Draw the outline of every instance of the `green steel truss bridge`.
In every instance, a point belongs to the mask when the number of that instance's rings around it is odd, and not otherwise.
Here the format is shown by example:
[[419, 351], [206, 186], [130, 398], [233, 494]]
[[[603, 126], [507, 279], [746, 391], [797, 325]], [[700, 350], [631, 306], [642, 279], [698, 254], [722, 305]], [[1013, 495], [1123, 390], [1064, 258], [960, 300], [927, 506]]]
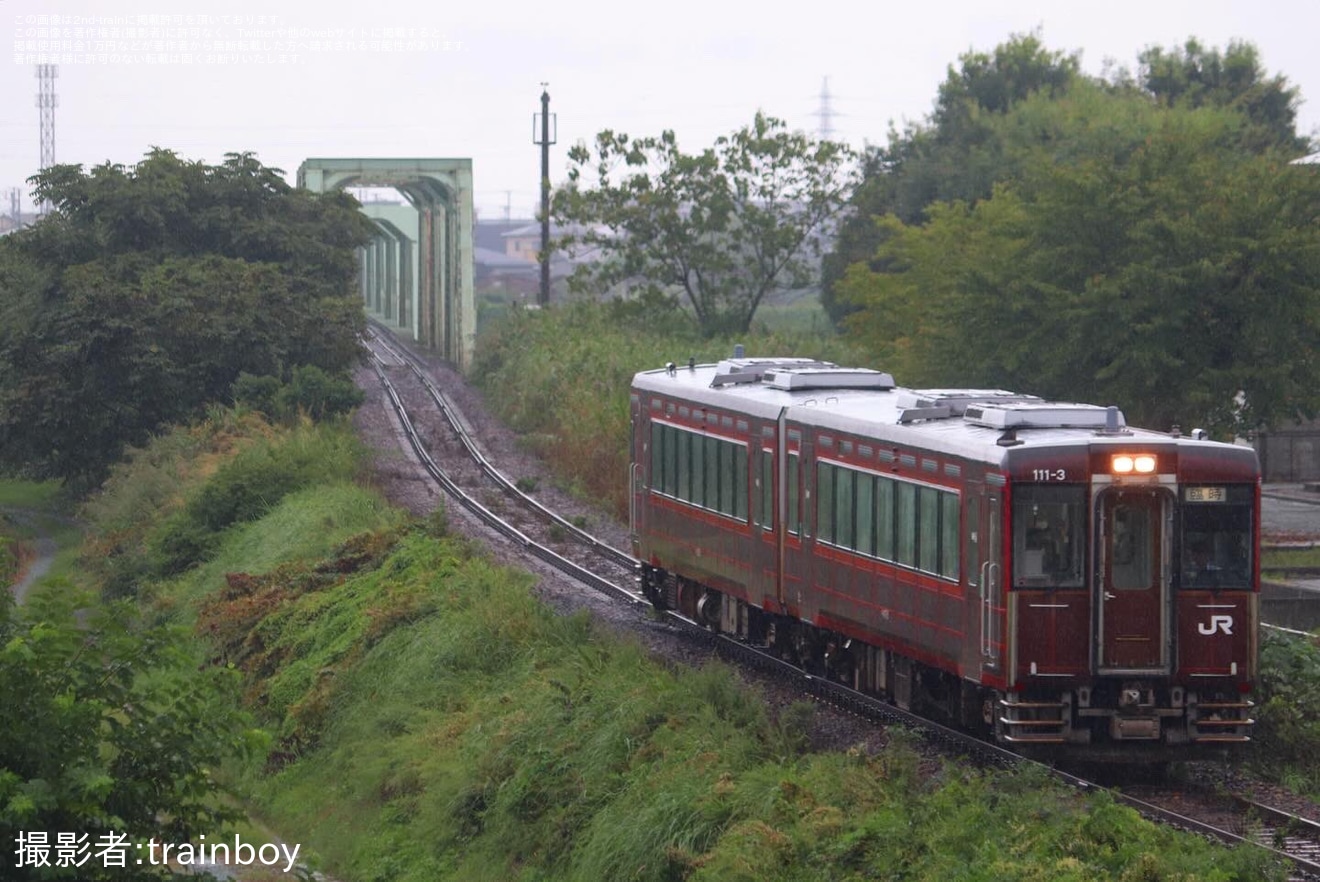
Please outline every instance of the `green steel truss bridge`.
[[374, 241], [360, 250], [362, 295], [367, 314], [466, 370], [470, 363], [475, 334], [472, 167], [471, 159], [312, 158], [302, 163], [297, 173], [297, 186], [316, 192], [353, 187], [392, 187], [402, 194], [408, 204], [366, 203], [362, 209], [376, 226]]

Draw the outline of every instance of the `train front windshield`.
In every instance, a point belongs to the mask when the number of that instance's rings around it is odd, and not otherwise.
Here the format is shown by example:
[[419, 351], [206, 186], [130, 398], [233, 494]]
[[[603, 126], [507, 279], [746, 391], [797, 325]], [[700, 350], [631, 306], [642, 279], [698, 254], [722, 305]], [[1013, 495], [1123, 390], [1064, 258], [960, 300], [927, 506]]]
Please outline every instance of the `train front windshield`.
[[1181, 585], [1185, 588], [1221, 588], [1250, 589], [1253, 569], [1251, 553], [1253, 530], [1253, 486], [1218, 486], [1184, 486], [1181, 496]]

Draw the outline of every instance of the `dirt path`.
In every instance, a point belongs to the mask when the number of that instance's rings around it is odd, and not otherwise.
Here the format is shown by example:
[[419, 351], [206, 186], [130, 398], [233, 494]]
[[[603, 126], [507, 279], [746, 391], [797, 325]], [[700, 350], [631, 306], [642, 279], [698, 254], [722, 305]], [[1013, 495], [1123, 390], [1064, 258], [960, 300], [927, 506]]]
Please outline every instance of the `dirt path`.
[[10, 589], [17, 603], [22, 604], [32, 586], [49, 571], [59, 550], [58, 544], [46, 527], [51, 517], [49, 513], [15, 507], [0, 507], [0, 511], [15, 522], [33, 533], [33, 539], [23, 541], [34, 551], [33, 556], [25, 562], [18, 572], [18, 580], [11, 585]]

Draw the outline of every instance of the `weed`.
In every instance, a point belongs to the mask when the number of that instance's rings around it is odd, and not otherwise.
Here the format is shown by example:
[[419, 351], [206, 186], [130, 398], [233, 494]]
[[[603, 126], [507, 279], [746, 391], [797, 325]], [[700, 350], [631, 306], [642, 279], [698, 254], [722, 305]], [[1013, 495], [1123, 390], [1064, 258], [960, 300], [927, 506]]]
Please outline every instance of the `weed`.
[[[690, 354], [703, 363], [729, 356], [734, 340], [701, 338], [690, 323], [671, 311], [663, 322], [632, 309], [580, 302], [560, 309], [512, 312], [482, 330], [474, 360], [473, 375], [503, 419], [519, 430], [528, 447], [547, 459], [559, 479], [576, 488], [584, 498], [605, 503], [621, 517], [627, 513], [625, 481], [629, 433], [628, 388], [635, 372], [656, 368], [670, 361], [685, 363]], [[751, 354], [807, 355], [854, 363], [861, 361], [844, 348], [831, 331], [780, 334], [762, 331], [740, 338]]]

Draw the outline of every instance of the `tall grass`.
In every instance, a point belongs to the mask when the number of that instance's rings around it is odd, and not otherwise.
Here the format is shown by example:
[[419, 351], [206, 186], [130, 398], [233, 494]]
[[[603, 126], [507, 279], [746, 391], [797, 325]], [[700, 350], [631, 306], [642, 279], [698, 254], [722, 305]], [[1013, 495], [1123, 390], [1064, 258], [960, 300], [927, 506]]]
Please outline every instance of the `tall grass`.
[[[203, 423], [163, 435], [141, 450], [134, 450], [113, 472], [102, 493], [85, 504], [84, 511], [96, 531], [84, 559], [108, 597], [135, 595], [150, 582], [182, 573], [215, 557], [224, 546], [226, 535], [278, 508], [285, 497], [303, 488], [351, 483], [362, 469], [363, 453], [349, 425], [344, 422], [301, 423], [276, 429], [254, 414], [218, 409]], [[340, 501], [347, 506], [367, 504], [364, 499]], [[297, 525], [285, 531], [303, 536], [305, 530]]]
[[540, 311], [514, 310], [490, 326], [478, 340], [472, 376], [498, 414], [525, 437], [567, 484], [586, 496], [607, 504], [620, 518], [626, 514], [629, 424], [628, 391], [635, 372], [663, 367], [669, 361], [685, 365], [691, 357], [703, 364], [731, 356], [735, 342], [744, 344], [747, 355], [808, 356], [859, 365], [858, 357], [829, 330], [804, 333], [759, 331], [737, 339], [703, 338], [685, 323], [634, 313], [608, 304], [576, 303]]

